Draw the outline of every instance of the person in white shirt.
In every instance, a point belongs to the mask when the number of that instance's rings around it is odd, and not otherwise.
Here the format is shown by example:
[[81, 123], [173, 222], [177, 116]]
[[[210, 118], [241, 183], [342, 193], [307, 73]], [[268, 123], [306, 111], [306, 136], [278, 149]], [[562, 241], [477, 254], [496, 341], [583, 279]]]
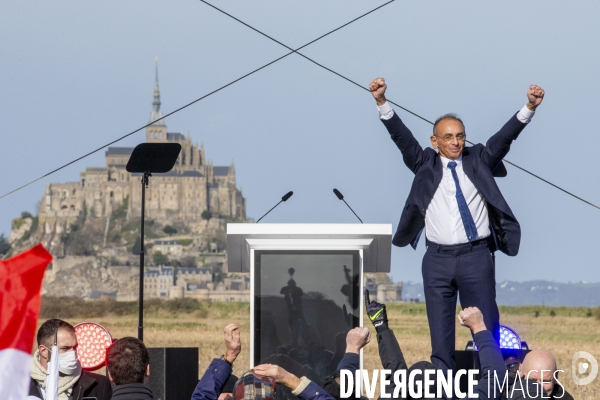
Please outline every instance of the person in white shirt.
[[432, 342], [432, 362], [439, 368], [454, 369], [455, 319], [457, 295], [463, 308], [478, 307], [485, 317], [485, 323], [498, 342], [499, 330], [499, 314], [495, 298], [495, 274], [492, 254], [496, 249], [512, 257], [518, 253], [520, 242], [520, 226], [493, 178], [507, 175], [502, 160], [509, 150], [512, 143], [530, 121], [544, 97], [544, 89], [532, 84], [527, 92], [528, 103], [485, 143], [466, 147], [466, 130], [461, 119], [452, 113], [436, 119], [430, 139], [432, 147], [423, 149], [386, 100], [385, 93], [387, 86], [383, 77], [371, 81], [369, 88], [376, 101], [381, 119], [402, 154], [405, 163], [415, 176], [408, 198], [403, 208], [399, 224], [391, 243], [402, 248], [410, 244], [415, 249], [424, 229], [427, 248], [422, 265], [425, 297]]

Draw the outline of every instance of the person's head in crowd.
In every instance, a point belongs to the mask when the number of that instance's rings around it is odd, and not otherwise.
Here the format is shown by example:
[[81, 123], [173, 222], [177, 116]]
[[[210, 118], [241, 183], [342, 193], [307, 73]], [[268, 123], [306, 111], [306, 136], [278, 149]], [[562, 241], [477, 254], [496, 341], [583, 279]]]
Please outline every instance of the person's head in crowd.
[[428, 389], [426, 388], [425, 383], [425, 377], [426, 371], [436, 371], [437, 369], [433, 363], [426, 361], [419, 361], [412, 365], [407, 371], [407, 377], [414, 373], [413, 390], [417, 393], [419, 392], [423, 395], [420, 397], [410, 397], [410, 391], [407, 392], [407, 399], [418, 399], [425, 398], [425, 394], [427, 391], [434, 394], [437, 393], [437, 388], [436, 379], [433, 379], [432, 383]]
[[146, 347], [142, 341], [133, 337], [124, 337], [114, 342], [107, 350], [107, 367], [109, 379], [117, 386], [136, 383], [147, 383], [150, 374], [149, 353]]
[[50, 319], [43, 323], [40, 327], [37, 333], [37, 338], [39, 357], [39, 364], [45, 369], [47, 369], [49, 360], [55, 355], [50, 354], [54, 343], [55, 333], [57, 329], [57, 342], [59, 362], [59, 373], [67, 376], [80, 375], [82, 370], [81, 365], [76, 356], [77, 340], [74, 327], [65, 321], [58, 319]]
[[232, 400], [233, 398], [232, 393], [233, 395], [235, 385], [238, 381], [238, 377], [232, 374], [231, 374], [224, 386], [221, 393], [218, 398], [218, 400]]
[[538, 349], [529, 352], [525, 357], [522, 363], [519, 367], [519, 372], [521, 376], [537, 382], [542, 385], [547, 394], [552, 394], [556, 383], [555, 378], [559, 373], [554, 374], [557, 368], [556, 360], [549, 351]]
[[[78, 342], [74, 327], [65, 321], [58, 319], [51, 319], [44, 322], [37, 331], [37, 341], [38, 347], [33, 356], [30, 371], [31, 381], [28, 398], [35, 398], [42, 399], [46, 397], [45, 392], [47, 388], [49, 360], [58, 361], [58, 400], [64, 400], [75, 398], [93, 398], [99, 400], [110, 400], [113, 394], [109, 380], [104, 376], [84, 371], [77, 357]], [[52, 351], [55, 341], [55, 336], [58, 351]]]
[[275, 379], [267, 376], [263, 376], [261, 377], [255, 374], [251, 370], [242, 375], [242, 377], [238, 379], [233, 389], [232, 400], [249, 400], [253, 399], [262, 400], [272, 400], [275, 398], [276, 388], [276, 384]]

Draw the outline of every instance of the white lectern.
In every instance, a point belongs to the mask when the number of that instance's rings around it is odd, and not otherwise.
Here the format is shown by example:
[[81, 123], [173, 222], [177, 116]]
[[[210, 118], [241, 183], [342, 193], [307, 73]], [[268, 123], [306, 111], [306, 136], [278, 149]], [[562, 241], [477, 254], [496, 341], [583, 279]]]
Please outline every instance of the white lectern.
[[345, 337], [349, 329], [362, 325], [363, 303], [363, 272], [390, 272], [392, 226], [388, 224], [227, 224], [227, 236], [228, 272], [246, 272], [251, 274], [251, 310], [250, 367], [265, 362], [277, 364], [291, 372], [306, 376], [318, 382], [334, 371], [345, 350]]

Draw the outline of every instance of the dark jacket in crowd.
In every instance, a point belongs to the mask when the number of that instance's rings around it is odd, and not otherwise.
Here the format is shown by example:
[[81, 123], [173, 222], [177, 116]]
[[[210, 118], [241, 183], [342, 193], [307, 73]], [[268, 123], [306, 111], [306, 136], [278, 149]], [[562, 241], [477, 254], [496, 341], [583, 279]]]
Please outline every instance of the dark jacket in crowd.
[[[336, 400], [342, 400], [340, 384], [336, 381], [340, 376], [340, 370], [349, 370], [354, 377], [355, 375], [355, 371], [359, 369], [360, 359], [359, 355], [356, 353], [350, 353], [346, 352], [337, 365], [337, 370], [331, 375], [324, 379], [323, 388]], [[356, 394], [352, 394], [350, 398], [354, 399]], [[361, 400], [367, 400], [367, 398], [360, 396]]]
[[[496, 393], [496, 397], [488, 397], [488, 383], [491, 379], [490, 387], [493, 388], [494, 371], [500, 380], [506, 373], [506, 369], [502, 355], [490, 331], [485, 330], [474, 335], [474, 340], [479, 350], [480, 367], [480, 376], [478, 384], [474, 387], [474, 393], [477, 394], [479, 399], [500, 399], [502, 395], [499, 387]], [[392, 330], [387, 329], [377, 334], [377, 338], [379, 346], [379, 352], [382, 363], [384, 369], [389, 369], [393, 373], [398, 370], [406, 370], [407, 366], [398, 342]], [[393, 394], [394, 385], [392, 379], [392, 385], [388, 388], [387, 393]], [[493, 396], [495, 391], [492, 389], [490, 395]]]
[[358, 371], [360, 360], [359, 354], [355, 353], [350, 353], [346, 352], [343, 357], [338, 364], [337, 369], [339, 371], [343, 369], [351, 371], [354, 374], [357, 369]]
[[[111, 384], [108, 378], [102, 375], [92, 373], [83, 371], [81, 376], [74, 386], [72, 394], [74, 400], [81, 400], [85, 397], [94, 397], [98, 400], [110, 400], [113, 394]], [[29, 396], [36, 397], [42, 399], [42, 396], [35, 380], [31, 379], [30, 384]]]
[[317, 384], [311, 380], [310, 383], [297, 395], [300, 400], [335, 400], [330, 394]]
[[112, 400], [154, 400], [153, 394], [151, 390], [147, 385], [140, 383], [131, 383], [133, 384], [128, 384], [116, 386], [115, 391], [114, 389]]
[[192, 400], [217, 400], [232, 372], [232, 368], [230, 364], [223, 360], [219, 359], [213, 359], [213, 360], [198, 383], [192, 395]]

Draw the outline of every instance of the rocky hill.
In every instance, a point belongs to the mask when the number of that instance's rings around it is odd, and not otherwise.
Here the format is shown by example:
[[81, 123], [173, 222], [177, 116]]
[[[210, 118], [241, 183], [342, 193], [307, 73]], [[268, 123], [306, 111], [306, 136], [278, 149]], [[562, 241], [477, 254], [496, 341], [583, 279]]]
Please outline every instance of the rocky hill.
[[[118, 292], [137, 293], [140, 244], [140, 217], [128, 218], [127, 199], [107, 217], [97, 217], [92, 213], [84, 212], [62, 232], [57, 232], [51, 240], [44, 241], [44, 227], [39, 225], [37, 217], [25, 212], [20, 217], [13, 220], [9, 238], [0, 237], [0, 255], [7, 257], [27, 249], [41, 241], [53, 254], [54, 260], [46, 274], [43, 289], [44, 294], [55, 296], [71, 296], [91, 298], [100, 294], [113, 295]], [[218, 281], [224, 279], [226, 268], [226, 222], [243, 222], [230, 218], [213, 218], [208, 214], [206, 219], [199, 227], [197, 221], [192, 227], [184, 221], [173, 221], [147, 219], [145, 223], [146, 266], [169, 265], [182, 268], [199, 267], [210, 268]], [[174, 244], [166, 246], [162, 243]]]

